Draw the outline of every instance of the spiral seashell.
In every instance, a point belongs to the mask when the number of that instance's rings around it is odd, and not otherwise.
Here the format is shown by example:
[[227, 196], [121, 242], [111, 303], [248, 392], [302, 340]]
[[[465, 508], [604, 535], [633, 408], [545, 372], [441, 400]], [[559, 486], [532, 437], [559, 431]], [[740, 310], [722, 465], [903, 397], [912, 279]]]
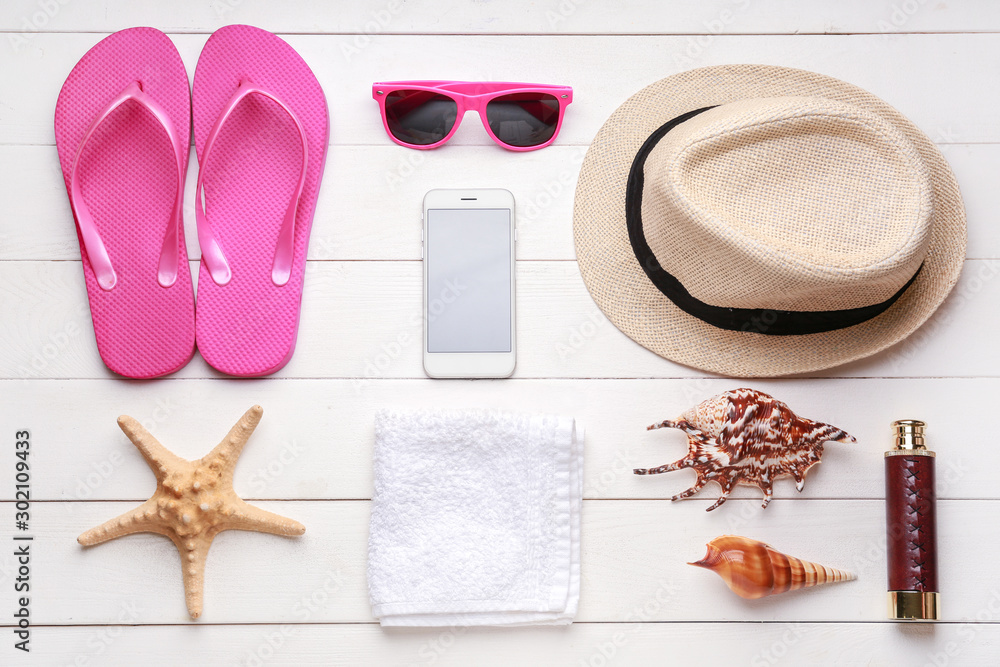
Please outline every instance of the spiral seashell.
[[777, 551], [768, 544], [741, 536], [723, 535], [708, 542], [706, 556], [701, 560], [689, 564], [711, 570], [720, 576], [734, 593], [746, 599], [756, 599], [789, 591], [828, 583], [855, 580], [854, 574], [796, 558]]

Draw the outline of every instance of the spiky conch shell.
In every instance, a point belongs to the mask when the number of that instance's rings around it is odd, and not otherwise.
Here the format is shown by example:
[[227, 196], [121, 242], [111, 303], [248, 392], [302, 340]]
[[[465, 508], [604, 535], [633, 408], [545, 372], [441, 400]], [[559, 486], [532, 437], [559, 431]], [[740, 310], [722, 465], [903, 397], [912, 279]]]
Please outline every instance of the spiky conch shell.
[[706, 556], [701, 560], [689, 564], [708, 569], [719, 575], [734, 593], [746, 599], [756, 599], [789, 591], [837, 582], [855, 580], [856, 576], [852, 573], [828, 567], [781, 553], [766, 543], [739, 536], [726, 535], [715, 538], [708, 543]]
[[797, 416], [786, 404], [763, 392], [749, 388], [739, 388], [705, 400], [682, 414], [680, 418], [651, 425], [647, 429], [678, 428], [688, 435], [688, 454], [673, 463], [653, 468], [635, 468], [634, 474], [650, 475], [690, 468], [697, 474], [695, 485], [671, 498], [675, 500], [691, 497], [711, 481], [717, 483], [723, 491], [717, 501], [706, 510], [711, 511], [723, 504], [737, 485], [751, 485], [760, 488], [763, 493], [762, 507], [767, 507], [772, 497], [774, 480], [792, 475], [800, 492], [803, 488], [805, 473], [821, 459], [824, 441], [856, 442], [855, 438], [837, 427]]

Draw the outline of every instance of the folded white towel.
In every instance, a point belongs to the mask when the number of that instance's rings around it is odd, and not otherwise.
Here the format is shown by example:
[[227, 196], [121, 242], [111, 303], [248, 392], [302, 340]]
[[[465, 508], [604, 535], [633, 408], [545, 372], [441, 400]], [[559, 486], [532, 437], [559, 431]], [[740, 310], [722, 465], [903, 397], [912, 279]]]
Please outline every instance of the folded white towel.
[[546, 415], [525, 415], [486, 410], [456, 411], [381, 411], [375, 419], [375, 484], [369, 538], [368, 584], [373, 614], [384, 625], [433, 626], [569, 624], [576, 613], [579, 595], [579, 541], [582, 498], [583, 431], [572, 418]]

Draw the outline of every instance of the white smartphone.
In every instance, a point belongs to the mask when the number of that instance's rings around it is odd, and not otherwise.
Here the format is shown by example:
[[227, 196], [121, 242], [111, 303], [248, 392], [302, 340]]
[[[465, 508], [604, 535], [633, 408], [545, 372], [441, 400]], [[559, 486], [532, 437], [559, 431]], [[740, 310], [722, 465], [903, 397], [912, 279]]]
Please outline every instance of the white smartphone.
[[423, 202], [423, 365], [428, 376], [436, 378], [498, 378], [510, 376], [514, 372], [516, 353], [515, 328], [515, 203], [512, 193], [503, 189], [437, 189], [427, 192]]

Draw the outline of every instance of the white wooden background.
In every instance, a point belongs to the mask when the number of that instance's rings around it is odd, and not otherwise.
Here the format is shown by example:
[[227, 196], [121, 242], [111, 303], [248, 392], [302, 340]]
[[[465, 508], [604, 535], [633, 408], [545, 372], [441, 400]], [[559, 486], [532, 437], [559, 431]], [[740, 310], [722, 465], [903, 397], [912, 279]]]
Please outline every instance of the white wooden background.
[[[815, 664], [927, 665], [998, 664], [1000, 640], [995, 419], [1000, 373], [995, 331], [1000, 327], [1000, 230], [994, 213], [1000, 149], [1000, 4], [986, 0], [853, 0], [821, 2], [786, 0], [540, 0], [522, 3], [458, 0], [340, 2], [237, 0], [4, 0], [0, 9], [0, 616], [0, 664], [448, 665]], [[634, 91], [665, 76], [700, 65], [756, 62], [812, 69], [861, 85], [898, 107], [938, 142], [959, 177], [969, 213], [969, 255], [960, 285], [935, 317], [909, 340], [876, 357], [806, 377], [766, 381], [718, 378], [662, 360], [636, 345], [604, 320], [586, 292], [574, 260], [571, 211], [576, 175], [588, 143], [608, 115]], [[152, 25], [170, 33], [191, 73], [211, 30], [229, 23], [250, 23], [279, 33], [304, 56], [325, 88], [331, 112], [331, 150], [313, 232], [298, 347], [290, 365], [269, 379], [236, 381], [216, 374], [199, 357], [170, 379], [136, 383], [112, 376], [97, 355], [81, 274], [79, 251], [53, 142], [52, 117], [57, 91], [78, 57], [111, 30]], [[374, 411], [381, 406], [486, 406], [571, 413], [587, 423], [582, 592], [578, 621], [568, 628], [383, 630], [370, 617], [365, 577]], [[420, 199], [430, 187], [507, 187], [518, 203], [519, 357], [515, 379], [500, 381], [429, 381], [420, 367]], [[75, 536], [149, 496], [154, 478], [114, 421], [121, 412], [137, 417], [180, 456], [199, 458], [255, 402], [266, 412], [236, 471], [236, 488], [246, 499], [304, 522], [308, 532], [298, 540], [229, 531], [215, 541], [208, 566], [204, 617], [192, 624], [186, 614], [174, 545], [156, 535], [135, 535], [84, 551]], [[716, 512], [705, 513], [713, 492], [674, 505], [665, 499], [690, 485], [691, 472], [639, 479], [630, 468], [671, 462], [685, 450], [682, 434], [644, 429], [719, 391], [746, 385], [772, 392], [802, 414], [836, 424], [859, 437], [858, 445], [831, 445], [801, 495], [784, 479], [766, 512], [746, 489]], [[576, 93], [557, 144], [538, 153], [512, 154], [495, 147], [472, 115], [447, 147], [427, 153], [400, 148], [386, 138], [368, 88], [374, 80], [411, 78], [523, 80], [573, 85]], [[903, 626], [886, 622], [882, 464], [891, 419], [924, 418], [939, 458], [940, 554], [944, 620], [937, 625]], [[722, 533], [746, 534], [798, 556], [857, 572], [857, 582], [752, 602], [738, 600], [714, 575], [683, 564], [702, 556], [704, 543]], [[33, 473], [32, 653], [13, 650], [13, 431], [31, 428]], [[189, 203], [186, 231], [194, 275], [199, 250]]]

